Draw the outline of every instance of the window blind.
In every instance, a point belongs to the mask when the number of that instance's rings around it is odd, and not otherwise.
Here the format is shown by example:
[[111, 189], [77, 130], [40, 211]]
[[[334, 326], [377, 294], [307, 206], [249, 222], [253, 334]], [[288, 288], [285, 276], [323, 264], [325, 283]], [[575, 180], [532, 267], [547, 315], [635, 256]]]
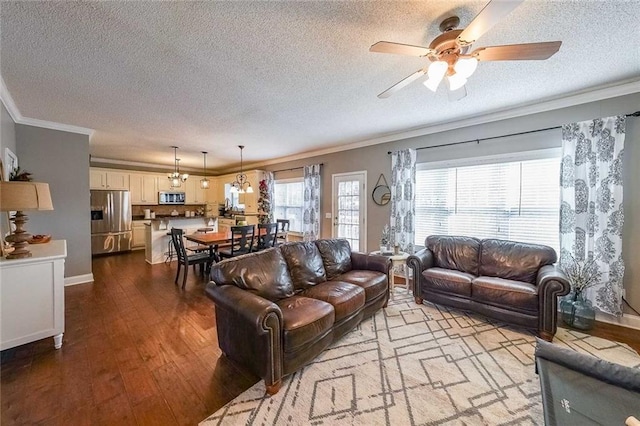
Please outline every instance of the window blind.
[[416, 177], [416, 235], [415, 244], [422, 246], [427, 236], [437, 234], [473, 236], [479, 238], [496, 238], [549, 245], [559, 252], [559, 173], [560, 159], [556, 157], [542, 159], [424, 170], [418, 170]]
[[302, 179], [294, 179], [296, 180], [276, 181], [274, 185], [274, 215], [275, 219], [288, 219], [290, 222], [290, 231], [298, 232], [302, 232], [303, 206], [303, 184]]

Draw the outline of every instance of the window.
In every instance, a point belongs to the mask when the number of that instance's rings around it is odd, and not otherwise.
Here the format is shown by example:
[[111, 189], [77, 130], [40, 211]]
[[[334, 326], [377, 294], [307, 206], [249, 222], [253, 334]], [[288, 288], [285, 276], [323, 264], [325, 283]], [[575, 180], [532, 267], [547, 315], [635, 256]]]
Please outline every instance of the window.
[[297, 232], [302, 232], [303, 206], [303, 182], [301, 178], [296, 179], [288, 179], [275, 181], [274, 190], [274, 219], [288, 219], [290, 222], [290, 231]]
[[416, 176], [416, 231], [415, 244], [423, 246], [426, 236], [436, 234], [463, 235], [484, 238], [498, 238], [552, 246], [559, 254], [559, 205], [560, 193], [559, 180], [560, 158], [553, 149], [554, 158], [549, 158], [441, 168], [420, 167]]

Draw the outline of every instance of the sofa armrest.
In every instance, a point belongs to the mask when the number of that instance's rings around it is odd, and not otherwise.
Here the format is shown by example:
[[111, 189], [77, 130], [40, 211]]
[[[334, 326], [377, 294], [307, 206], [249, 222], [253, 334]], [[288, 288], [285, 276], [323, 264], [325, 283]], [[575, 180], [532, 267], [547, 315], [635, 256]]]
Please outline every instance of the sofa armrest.
[[425, 248], [411, 255], [407, 259], [407, 264], [417, 272], [419, 273], [429, 268], [433, 267], [433, 255], [430, 249]]
[[352, 270], [369, 270], [376, 271], [380, 272], [384, 274], [388, 274], [391, 267], [391, 262], [389, 258], [385, 256], [379, 255], [371, 255], [363, 253], [357, 252], [352, 252], [351, 256], [352, 266]]
[[559, 268], [554, 265], [544, 265], [538, 272], [536, 283], [538, 289], [539, 327], [540, 336], [546, 340], [551, 341], [557, 329], [557, 321], [558, 297], [568, 294], [570, 290], [570, 284], [565, 274]]
[[215, 311], [218, 340], [221, 350], [230, 358], [249, 368], [253, 373], [264, 379], [267, 385], [277, 384], [282, 376], [283, 363], [282, 346], [283, 333], [282, 328], [283, 322], [281, 310], [276, 304], [253, 293], [231, 285], [218, 286], [215, 282], [211, 281], [206, 288], [206, 292], [209, 298], [213, 300], [216, 306]]

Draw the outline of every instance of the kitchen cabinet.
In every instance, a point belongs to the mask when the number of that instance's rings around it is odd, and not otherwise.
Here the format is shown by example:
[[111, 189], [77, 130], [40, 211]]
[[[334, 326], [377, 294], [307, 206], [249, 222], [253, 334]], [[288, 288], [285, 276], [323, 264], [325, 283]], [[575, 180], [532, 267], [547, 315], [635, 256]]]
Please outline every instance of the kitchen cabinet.
[[130, 177], [131, 205], [158, 205], [158, 192], [157, 183], [158, 179], [155, 175], [151, 175], [132, 173]]
[[157, 190], [160, 191], [172, 191], [177, 189], [171, 188], [171, 180], [169, 179], [167, 174], [160, 174], [162, 175], [158, 175], [157, 182]]
[[220, 202], [224, 203], [224, 196], [221, 200], [218, 193], [219, 187], [218, 179], [214, 177], [207, 177], [210, 181], [210, 187], [204, 191], [205, 195], [205, 202], [211, 205], [211, 208], [215, 210], [215, 213], [217, 213], [218, 205]]
[[206, 203], [205, 194], [205, 190], [200, 187], [200, 181], [202, 178], [202, 176], [190, 176], [183, 184], [185, 188], [185, 204], [189, 205], [198, 204], [202, 205]]
[[103, 169], [92, 169], [90, 171], [90, 189], [121, 190], [130, 190], [129, 181], [129, 173], [122, 171]]
[[219, 219], [218, 217], [218, 232], [230, 232], [232, 226], [236, 226], [236, 221], [235, 219], [231, 219], [225, 218], [220, 217]]
[[144, 220], [133, 220], [132, 223], [132, 248], [133, 250], [145, 248], [146, 241], [145, 232], [145, 226], [151, 222]]
[[20, 345], [53, 336], [54, 346], [58, 350], [62, 345], [65, 315], [64, 308], [64, 266], [67, 253], [65, 240], [55, 240], [45, 244], [30, 245], [31, 257], [19, 259], [8, 259], [0, 258], [0, 335], [0, 351]]

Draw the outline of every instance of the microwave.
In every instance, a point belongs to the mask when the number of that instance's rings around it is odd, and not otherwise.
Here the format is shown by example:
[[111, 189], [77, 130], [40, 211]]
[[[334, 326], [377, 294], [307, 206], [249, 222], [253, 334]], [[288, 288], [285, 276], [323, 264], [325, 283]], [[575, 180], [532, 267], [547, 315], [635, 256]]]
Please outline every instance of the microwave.
[[176, 205], [185, 204], [185, 192], [161, 191], [158, 198], [158, 204], [163, 205], [163, 204]]

